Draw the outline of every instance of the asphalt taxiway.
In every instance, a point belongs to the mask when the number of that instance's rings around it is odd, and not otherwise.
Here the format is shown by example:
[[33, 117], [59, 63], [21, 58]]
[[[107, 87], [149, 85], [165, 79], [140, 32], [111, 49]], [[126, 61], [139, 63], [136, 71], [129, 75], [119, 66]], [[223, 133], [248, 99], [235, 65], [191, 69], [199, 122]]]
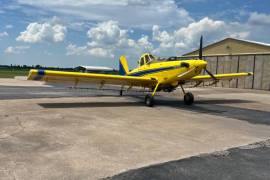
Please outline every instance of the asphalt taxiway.
[[118, 97], [118, 91], [106, 91], [58, 88], [54, 88], [22, 80], [0, 79], [0, 175], [1, 179], [99, 179], [103, 178], [114, 179], [232, 179], [238, 178], [243, 179], [266, 179], [270, 177], [269, 153], [270, 126], [270, 92], [264, 91], [233, 89], [209, 88], [191, 89], [196, 99], [194, 106], [184, 106], [180, 91], [170, 94], [160, 93], [156, 98], [156, 104], [154, 108], [145, 107], [143, 101], [144, 97], [143, 93], [133, 92], [128, 96]]

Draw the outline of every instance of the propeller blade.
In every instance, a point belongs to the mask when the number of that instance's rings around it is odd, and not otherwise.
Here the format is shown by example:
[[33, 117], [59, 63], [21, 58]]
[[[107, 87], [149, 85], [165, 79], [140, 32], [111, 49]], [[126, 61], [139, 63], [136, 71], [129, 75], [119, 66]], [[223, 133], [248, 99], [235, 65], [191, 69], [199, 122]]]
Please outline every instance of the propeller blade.
[[202, 60], [203, 56], [203, 36], [201, 36], [200, 41], [199, 55], [199, 59]]
[[204, 70], [206, 70], [204, 71], [208, 73], [206, 74], [208, 74], [212, 77], [213, 81], [211, 84], [208, 85], [211, 86], [215, 84], [217, 84], [218, 80], [210, 71], [205, 68]]
[[205, 68], [205, 70], [207, 73], [208, 74], [213, 78], [211, 79], [215, 79], [213, 80], [217, 81], [217, 79], [210, 71]]

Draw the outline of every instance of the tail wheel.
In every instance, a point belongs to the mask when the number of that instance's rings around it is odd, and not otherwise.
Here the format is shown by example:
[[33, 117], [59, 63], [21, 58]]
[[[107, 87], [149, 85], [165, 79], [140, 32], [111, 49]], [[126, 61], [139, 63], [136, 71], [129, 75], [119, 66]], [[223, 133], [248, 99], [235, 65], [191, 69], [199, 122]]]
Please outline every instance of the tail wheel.
[[187, 105], [192, 105], [194, 101], [194, 97], [192, 93], [191, 92], [187, 92], [184, 96], [184, 103]]
[[149, 94], [145, 96], [145, 102], [146, 106], [151, 107], [155, 106], [154, 105], [154, 97], [151, 95]]

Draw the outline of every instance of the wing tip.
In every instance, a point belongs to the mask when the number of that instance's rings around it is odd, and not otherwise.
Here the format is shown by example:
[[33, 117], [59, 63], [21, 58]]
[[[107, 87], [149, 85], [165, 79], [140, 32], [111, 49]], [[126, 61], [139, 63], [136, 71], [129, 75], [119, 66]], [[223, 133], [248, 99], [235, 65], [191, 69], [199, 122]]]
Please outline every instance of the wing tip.
[[42, 78], [45, 74], [45, 70], [43, 69], [30, 69], [27, 79], [28, 80], [41, 80]]
[[27, 80], [33, 80], [33, 76], [36, 72], [38, 70], [34, 69], [30, 69], [27, 77]]

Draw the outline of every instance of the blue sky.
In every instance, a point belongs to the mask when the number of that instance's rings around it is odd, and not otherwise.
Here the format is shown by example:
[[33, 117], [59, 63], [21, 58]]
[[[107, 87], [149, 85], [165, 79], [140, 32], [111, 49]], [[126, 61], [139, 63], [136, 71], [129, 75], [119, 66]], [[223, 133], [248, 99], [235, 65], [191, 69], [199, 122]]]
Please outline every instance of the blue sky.
[[158, 56], [178, 56], [197, 48], [200, 35], [204, 35], [205, 43], [211, 43], [227, 37], [231, 37], [270, 43], [270, 0], [264, 0], [194, 0], [100, 0], [84, 0], [80, 1], [74, 0], [0, 0], [0, 64], [7, 64], [34, 65], [38, 64], [46, 66], [73, 67], [80, 65], [96, 65], [118, 67], [118, 57], [123, 54], [127, 55], [131, 67], [135, 67], [140, 54], [144, 52], [151, 52]]

